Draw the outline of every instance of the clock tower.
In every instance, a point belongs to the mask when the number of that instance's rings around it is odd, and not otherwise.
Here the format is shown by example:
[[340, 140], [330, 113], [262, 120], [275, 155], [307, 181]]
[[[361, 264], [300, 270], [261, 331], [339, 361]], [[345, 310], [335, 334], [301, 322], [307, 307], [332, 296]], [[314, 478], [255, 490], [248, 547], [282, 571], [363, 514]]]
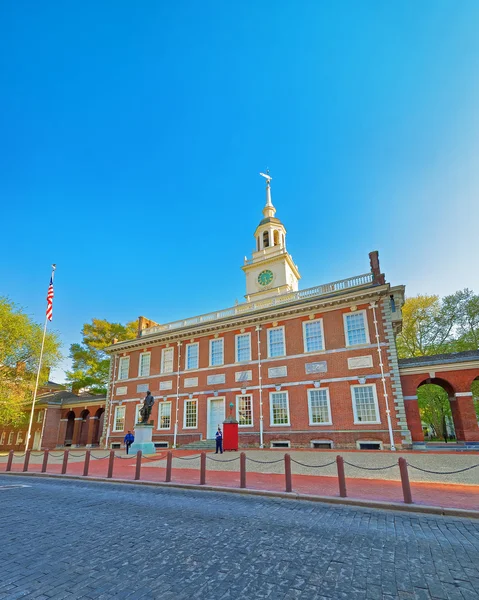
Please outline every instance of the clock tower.
[[264, 217], [260, 222], [254, 234], [256, 246], [251, 259], [245, 258], [242, 268], [246, 276], [246, 301], [255, 301], [298, 290], [299, 271], [286, 249], [286, 229], [279, 219], [275, 217], [276, 210], [271, 201], [271, 176], [261, 174], [266, 180], [266, 202], [263, 212]]

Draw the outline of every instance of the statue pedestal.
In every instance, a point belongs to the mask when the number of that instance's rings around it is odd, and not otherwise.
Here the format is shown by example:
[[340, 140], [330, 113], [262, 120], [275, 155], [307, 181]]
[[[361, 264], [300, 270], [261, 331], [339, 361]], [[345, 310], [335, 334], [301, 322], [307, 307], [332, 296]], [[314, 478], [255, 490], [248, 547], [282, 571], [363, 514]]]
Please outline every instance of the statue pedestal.
[[153, 424], [143, 424], [137, 423], [134, 429], [134, 433], [135, 441], [130, 447], [129, 454], [136, 454], [140, 449], [143, 454], [155, 454], [155, 447], [152, 441]]

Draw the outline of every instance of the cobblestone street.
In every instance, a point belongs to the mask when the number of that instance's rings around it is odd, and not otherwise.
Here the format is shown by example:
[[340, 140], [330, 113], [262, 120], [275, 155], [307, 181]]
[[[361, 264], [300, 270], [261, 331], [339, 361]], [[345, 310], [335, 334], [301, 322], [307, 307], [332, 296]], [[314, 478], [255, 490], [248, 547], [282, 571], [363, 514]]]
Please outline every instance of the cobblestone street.
[[472, 600], [479, 597], [479, 521], [377, 511], [288, 500], [113, 484], [49, 480], [25, 477], [0, 476], [0, 525], [2, 529], [2, 559], [0, 565], [0, 599], [24, 598], [39, 600], [133, 598], [180, 600], [191, 598], [237, 600], [254, 598], [287, 599], [427, 599]]

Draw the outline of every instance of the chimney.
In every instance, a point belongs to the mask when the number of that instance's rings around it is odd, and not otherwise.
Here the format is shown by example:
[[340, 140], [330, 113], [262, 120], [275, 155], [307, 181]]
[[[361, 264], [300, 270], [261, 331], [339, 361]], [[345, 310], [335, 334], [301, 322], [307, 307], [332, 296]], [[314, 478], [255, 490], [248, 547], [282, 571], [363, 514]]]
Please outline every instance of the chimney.
[[371, 271], [373, 278], [373, 285], [385, 285], [385, 274], [381, 273], [379, 260], [379, 255], [378, 251], [373, 251], [369, 253]]
[[138, 325], [137, 336], [138, 338], [141, 337], [141, 333], [142, 331], [145, 327], [145, 321], [146, 321], [145, 317], [141, 316], [139, 316], [138, 319]]

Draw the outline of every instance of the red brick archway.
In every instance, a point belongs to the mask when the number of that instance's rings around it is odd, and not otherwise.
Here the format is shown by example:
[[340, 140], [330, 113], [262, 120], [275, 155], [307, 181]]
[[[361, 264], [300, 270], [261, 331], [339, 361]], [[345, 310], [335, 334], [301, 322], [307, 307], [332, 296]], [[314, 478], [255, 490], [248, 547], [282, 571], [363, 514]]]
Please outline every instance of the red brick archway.
[[408, 359], [399, 361], [401, 381], [407, 420], [413, 442], [424, 442], [424, 438], [417, 400], [417, 389], [422, 385], [432, 383], [440, 386], [448, 393], [456, 434], [457, 442], [479, 442], [479, 427], [473, 401], [471, 387], [473, 381], [479, 378], [479, 352], [464, 352], [451, 354]]

